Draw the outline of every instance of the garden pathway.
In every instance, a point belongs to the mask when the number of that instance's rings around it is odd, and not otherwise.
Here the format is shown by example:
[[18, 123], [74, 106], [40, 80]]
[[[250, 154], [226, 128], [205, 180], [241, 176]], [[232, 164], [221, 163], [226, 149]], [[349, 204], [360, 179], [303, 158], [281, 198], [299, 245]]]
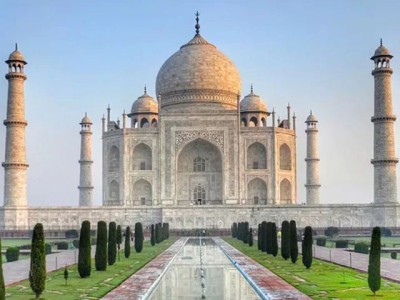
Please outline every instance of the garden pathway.
[[[313, 247], [314, 257], [325, 261], [329, 261], [335, 263], [339, 265], [350, 267], [358, 270], [364, 272], [368, 272], [369, 256], [370, 255], [353, 252], [346, 251], [345, 249], [329, 248], [315, 245]], [[393, 281], [400, 282], [400, 260], [396, 260], [388, 258], [381, 257], [381, 275], [382, 277]], [[301, 251], [301, 245], [299, 242], [299, 251]]]
[[[5, 283], [5, 285], [8, 285], [19, 282], [23, 280], [28, 279], [29, 275], [30, 263], [30, 258], [26, 259], [2, 264]], [[67, 265], [71, 265], [77, 263], [78, 257], [78, 250], [76, 249], [74, 250], [58, 250], [58, 253], [50, 254], [46, 256], [46, 267], [48, 273], [57, 269], [63, 268]], [[94, 257], [95, 251], [95, 246], [92, 246], [92, 252], [91, 250], [92, 257]]]

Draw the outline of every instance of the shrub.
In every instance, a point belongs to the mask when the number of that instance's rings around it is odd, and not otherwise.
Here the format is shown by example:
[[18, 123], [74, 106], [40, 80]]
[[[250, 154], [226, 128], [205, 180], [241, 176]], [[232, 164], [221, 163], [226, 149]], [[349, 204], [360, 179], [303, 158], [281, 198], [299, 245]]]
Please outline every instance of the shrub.
[[381, 230], [381, 235], [385, 237], [390, 237], [392, 236], [392, 232], [390, 228], [382, 227]]
[[151, 224], [151, 245], [154, 246], [156, 242], [155, 239], [155, 229], [154, 224]]
[[122, 242], [122, 230], [120, 225], [117, 226], [116, 237], [116, 241], [118, 250], [120, 250], [120, 246]]
[[311, 226], [307, 226], [305, 229], [304, 234], [304, 238], [302, 242], [302, 261], [304, 266], [308, 269], [311, 267], [312, 261], [312, 247], [313, 243], [312, 230]]
[[131, 231], [129, 225], [126, 229], [125, 234], [125, 239], [124, 254], [126, 258], [129, 258], [131, 250], [130, 241], [131, 243]]
[[62, 241], [63, 242], [59, 242], [55, 245], [57, 245], [57, 250], [68, 250], [69, 246], [68, 242]]
[[73, 242], [72, 242], [74, 247], [77, 248], [79, 248], [79, 240], [73, 240]]
[[338, 235], [339, 231], [339, 228], [337, 227], [330, 226], [325, 229], [324, 234], [329, 237], [333, 237], [337, 235]]
[[6, 256], [7, 262], [17, 261], [19, 258], [20, 251], [18, 247], [10, 247], [8, 248], [7, 248], [5, 256]]
[[85, 278], [90, 276], [91, 272], [91, 255], [90, 232], [90, 222], [86, 220], [82, 222], [80, 236], [79, 244], [78, 265], [78, 271], [81, 278]]
[[[4, 300], [5, 298], [5, 285], [3, 272], [2, 263], [2, 255], [0, 255], [0, 300]], [[0, 249], [2, 249], [1, 244], [1, 238], [0, 241]]]
[[319, 237], [317, 238], [316, 239], [316, 244], [319, 246], [325, 247], [326, 246], [326, 242], [327, 238], [325, 237]]
[[68, 271], [67, 266], [66, 264], [64, 271], [63, 276], [64, 274], [65, 285], [67, 285], [67, 281], [69, 276], [69, 272]]
[[248, 242], [249, 246], [252, 247], [253, 245], [253, 231], [251, 227], [249, 231]]
[[45, 244], [45, 254], [47, 255], [52, 253], [52, 246], [50, 244], [46, 243]]
[[380, 266], [381, 238], [381, 233], [379, 227], [375, 227], [373, 230], [371, 240], [371, 245], [369, 258], [368, 273], [368, 284], [370, 289], [374, 294], [375, 297], [376, 291], [380, 290], [381, 282]]
[[97, 240], [95, 258], [95, 266], [97, 271], [105, 271], [107, 267], [107, 226], [106, 222], [102, 221], [99, 221], [97, 227]]
[[65, 233], [65, 238], [70, 239], [75, 239], [79, 237], [78, 232], [77, 230], [73, 229], [69, 230], [68, 229]]
[[397, 252], [391, 252], [391, 258], [393, 259], [397, 259]]
[[293, 220], [291, 220], [290, 223], [290, 255], [292, 263], [296, 263], [298, 256], [298, 252], [297, 235], [297, 231], [296, 222]]
[[267, 252], [267, 222], [265, 221], [264, 220], [261, 224], [261, 231], [260, 235], [261, 239], [261, 248], [262, 252]]
[[369, 252], [369, 244], [365, 242], [359, 242], [355, 243], [354, 251], [358, 253], [368, 254]]
[[266, 249], [267, 254], [272, 254], [272, 224], [271, 222], [267, 222], [266, 231]]
[[349, 241], [347, 240], [336, 240], [336, 248], [348, 248]]
[[162, 241], [161, 238], [161, 232], [160, 223], [157, 223], [155, 226], [155, 239], [157, 244], [161, 242]]
[[248, 222], [244, 222], [243, 225], [243, 242], [246, 244], [248, 244], [249, 232], [249, 224]]
[[134, 242], [135, 250], [138, 254], [139, 253], [142, 251], [143, 247], [143, 243], [144, 237], [142, 223], [138, 222], [135, 225], [135, 240]]
[[43, 230], [43, 226], [41, 223], [37, 223], [34, 228], [32, 237], [31, 254], [30, 266], [29, 277], [30, 286], [32, 290], [35, 293], [37, 300], [45, 289], [46, 271], [45, 243]]
[[282, 222], [281, 237], [281, 255], [286, 261], [290, 256], [290, 226], [289, 222], [285, 220], [285, 221]]
[[110, 222], [109, 225], [108, 245], [108, 263], [109, 265], [113, 265], [115, 263], [116, 259], [117, 244], [116, 241], [116, 223], [114, 222]]

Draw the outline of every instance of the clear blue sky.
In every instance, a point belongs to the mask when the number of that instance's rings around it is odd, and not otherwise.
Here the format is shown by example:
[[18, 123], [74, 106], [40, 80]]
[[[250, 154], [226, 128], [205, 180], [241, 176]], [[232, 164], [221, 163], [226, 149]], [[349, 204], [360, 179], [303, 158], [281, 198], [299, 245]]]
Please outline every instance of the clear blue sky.
[[[369, 59], [378, 45], [381, 37], [394, 56], [392, 63], [394, 113], [399, 115], [400, 107], [400, 1], [226, 1], [27, 1], [2, 1], [0, 11], [0, 58], [5, 61], [17, 41], [28, 62], [26, 87], [27, 149], [29, 168], [28, 189], [30, 205], [78, 205], [78, 197], [80, 129], [79, 123], [86, 111], [95, 123], [93, 139], [94, 152], [95, 204], [101, 204], [101, 118], [107, 105], [111, 105], [113, 119], [130, 108], [135, 99], [143, 93], [143, 84], [147, 84], [149, 93], [154, 96], [155, 77], [163, 62], [194, 35], [195, 11], [200, 11], [201, 34], [233, 60], [240, 71], [243, 85], [242, 94], [247, 94], [251, 83], [270, 109], [274, 108], [281, 116], [285, 115], [286, 106], [289, 101], [298, 118], [298, 202], [305, 201], [305, 120], [311, 108], [319, 120], [320, 171], [321, 175], [321, 203], [369, 203], [373, 201], [373, 168], [369, 161], [373, 155], [373, 126], [369, 119], [373, 114], [373, 90], [372, 63]], [[7, 93], [7, 80], [0, 79], [0, 112], [5, 119]], [[4, 146], [5, 128], [0, 130], [0, 159], [4, 161]], [[397, 153], [400, 154], [400, 129], [398, 120], [396, 126]], [[1, 70], [5, 74], [8, 67], [4, 64]], [[2, 168], [0, 176], [2, 183], [4, 173]]]

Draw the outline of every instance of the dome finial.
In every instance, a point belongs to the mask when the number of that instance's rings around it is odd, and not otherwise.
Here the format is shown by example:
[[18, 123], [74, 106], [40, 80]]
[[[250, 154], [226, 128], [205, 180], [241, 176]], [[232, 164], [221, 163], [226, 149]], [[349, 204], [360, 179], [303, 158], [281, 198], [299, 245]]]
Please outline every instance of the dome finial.
[[200, 15], [198, 11], [197, 11], [195, 15], [196, 15], [196, 27], [195, 25], [196, 32], [196, 36], [197, 34], [198, 36], [200, 27], [199, 22], [199, 15]]
[[144, 87], [144, 94], [147, 94], [147, 88], [145, 84]]
[[380, 46], [383, 46], [382, 37], [380, 40]]
[[15, 51], [18, 51], [18, 45], [19, 44], [15, 43]]
[[251, 91], [250, 91], [252, 95], [253, 93], [253, 84], [251, 84]]

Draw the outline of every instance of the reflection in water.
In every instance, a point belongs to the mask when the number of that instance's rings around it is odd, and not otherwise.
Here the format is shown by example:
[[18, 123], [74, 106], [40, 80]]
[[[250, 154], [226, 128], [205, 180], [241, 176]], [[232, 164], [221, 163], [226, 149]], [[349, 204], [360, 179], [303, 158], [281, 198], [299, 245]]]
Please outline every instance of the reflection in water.
[[[260, 299], [246, 280], [229, 261], [220, 248], [216, 245], [212, 239], [206, 238], [201, 238], [201, 244], [202, 260], [204, 268], [204, 290], [206, 299], [223, 300], [240, 300], [244, 299], [249, 300], [256, 299]], [[172, 299], [176, 300], [191, 299], [202, 299], [202, 286], [200, 262], [200, 254], [199, 239], [189, 239], [185, 245], [178, 254], [151, 295], [148, 299], [153, 300], [168, 300]]]

